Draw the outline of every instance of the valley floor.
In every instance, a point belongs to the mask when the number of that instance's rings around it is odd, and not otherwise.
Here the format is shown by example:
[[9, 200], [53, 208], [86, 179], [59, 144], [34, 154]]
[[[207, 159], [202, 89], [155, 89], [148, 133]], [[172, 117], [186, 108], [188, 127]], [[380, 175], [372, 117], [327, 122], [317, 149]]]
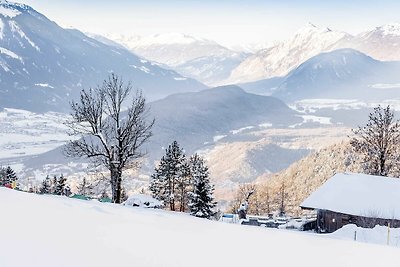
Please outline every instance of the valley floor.
[[200, 219], [187, 215], [155, 210], [149, 210], [96, 202], [70, 199], [63, 197], [31, 194], [0, 188], [0, 209], [2, 213], [0, 224], [2, 230], [0, 234], [0, 267], [35, 266], [97, 266], [169, 266], [173, 267], [188, 266], [322, 266], [330, 267], [345, 266], [398, 266], [400, 252], [397, 248], [333, 239], [318, 235], [272, 229], [234, 225]]

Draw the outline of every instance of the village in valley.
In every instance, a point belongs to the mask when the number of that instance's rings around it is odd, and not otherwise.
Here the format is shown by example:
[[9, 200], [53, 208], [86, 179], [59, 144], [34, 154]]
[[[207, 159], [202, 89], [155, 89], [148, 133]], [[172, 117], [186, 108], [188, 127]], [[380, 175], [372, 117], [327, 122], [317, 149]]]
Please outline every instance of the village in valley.
[[[274, 3], [252, 0], [248, 3], [203, 1], [107, 2], [95, 2], [21, 0], [16, 2], [0, 0], [0, 209], [3, 215], [0, 220], [0, 267], [140, 266], [147, 267], [280, 265], [285, 266], [397, 266], [400, 255], [400, 23], [386, 23], [399, 18], [388, 15], [387, 8], [400, 10], [400, 5], [385, 0], [385, 5], [370, 4], [360, 7], [345, 1], [310, 3], [306, 1]], [[310, 19], [335, 26], [325, 27], [310, 23]], [[335, 16], [344, 13], [343, 18], [339, 22]]]

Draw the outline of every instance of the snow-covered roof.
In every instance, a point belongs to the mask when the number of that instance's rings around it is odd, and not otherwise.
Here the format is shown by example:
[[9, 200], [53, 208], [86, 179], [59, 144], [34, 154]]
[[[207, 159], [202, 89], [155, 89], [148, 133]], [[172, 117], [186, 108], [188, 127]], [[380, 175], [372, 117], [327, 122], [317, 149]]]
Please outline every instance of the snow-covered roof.
[[326, 182], [318, 189], [313, 193], [300, 205], [302, 208], [323, 209], [352, 215], [388, 219], [400, 219], [400, 179], [387, 177], [348, 173], [340, 173], [335, 175]]

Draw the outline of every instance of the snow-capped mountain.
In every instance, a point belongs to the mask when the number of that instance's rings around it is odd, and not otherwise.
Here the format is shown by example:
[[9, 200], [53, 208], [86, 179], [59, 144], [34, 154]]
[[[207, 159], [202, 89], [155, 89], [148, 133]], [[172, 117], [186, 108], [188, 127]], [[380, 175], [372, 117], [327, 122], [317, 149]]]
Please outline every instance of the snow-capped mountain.
[[43, 15], [26, 5], [2, 1], [0, 5], [0, 75], [1, 79], [0, 98], [0, 107], [10, 107], [31, 110], [62, 110], [69, 107], [69, 100], [77, 95], [82, 88], [93, 87], [99, 84], [112, 72], [122, 76], [124, 80], [131, 80], [135, 87], [142, 89], [148, 98], [153, 99], [164, 97], [172, 93], [204, 89], [205, 86], [191, 79], [186, 78], [171, 70], [166, 70], [143, 59], [122, 48], [106, 45], [87, 36], [77, 30], [71, 30], [63, 29]]
[[349, 40], [345, 40], [339, 43], [337, 47], [350, 47], [360, 51], [378, 60], [385, 61], [400, 61], [400, 23], [393, 23], [380, 26], [370, 31], [364, 32], [355, 36]]
[[249, 53], [234, 51], [220, 45], [214, 41], [178, 33], [167, 33], [165, 34], [159, 34], [141, 37], [136, 35], [131, 36], [125, 35], [108, 35], [107, 38], [119, 43], [135, 53], [151, 61], [165, 65], [185, 76], [191, 77], [209, 85], [214, 85], [227, 78], [233, 69], [239, 65]]
[[396, 61], [400, 60], [400, 23], [393, 23], [380, 26], [370, 31], [364, 32], [354, 36], [343, 32], [334, 31], [328, 28], [323, 29], [310, 24], [306, 27], [301, 29], [290, 39], [262, 50], [250, 56], [246, 59], [236, 68], [232, 72], [229, 78], [224, 83], [245, 83], [273, 77], [282, 76], [287, 74], [306, 60], [323, 52], [327, 52], [341, 48], [350, 48], [355, 49], [375, 59], [383, 61]]
[[283, 42], [280, 42], [273, 46], [262, 50], [244, 60], [238, 67], [234, 69], [226, 83], [241, 83], [259, 80], [267, 78], [286, 75], [291, 70], [295, 68], [308, 59], [322, 52], [331, 50], [339, 42], [351, 38], [347, 33], [335, 31], [328, 28], [319, 28], [312, 24], [310, 24], [301, 29], [290, 39]]
[[385, 62], [376, 60], [354, 49], [339, 49], [330, 52], [322, 53], [307, 60], [287, 75], [278, 79], [269, 79], [243, 85], [243, 88], [260, 93], [264, 90], [265, 94], [271, 94], [279, 98], [289, 101], [312, 98], [329, 98], [352, 99], [366, 100], [391, 99], [395, 97], [400, 97], [400, 62]]

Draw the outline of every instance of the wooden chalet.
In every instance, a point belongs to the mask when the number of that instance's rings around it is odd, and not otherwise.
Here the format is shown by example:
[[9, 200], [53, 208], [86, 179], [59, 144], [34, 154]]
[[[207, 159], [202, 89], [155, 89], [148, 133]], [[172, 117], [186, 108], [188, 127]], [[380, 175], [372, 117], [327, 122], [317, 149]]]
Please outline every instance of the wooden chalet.
[[335, 175], [328, 180], [318, 189], [309, 196], [300, 206], [302, 209], [317, 210], [316, 231], [320, 233], [329, 233], [333, 232], [347, 224], [354, 224], [360, 227], [368, 228], [372, 228], [376, 225], [389, 225], [394, 228], [400, 228], [400, 179], [387, 177], [348, 173], [340, 173]]

